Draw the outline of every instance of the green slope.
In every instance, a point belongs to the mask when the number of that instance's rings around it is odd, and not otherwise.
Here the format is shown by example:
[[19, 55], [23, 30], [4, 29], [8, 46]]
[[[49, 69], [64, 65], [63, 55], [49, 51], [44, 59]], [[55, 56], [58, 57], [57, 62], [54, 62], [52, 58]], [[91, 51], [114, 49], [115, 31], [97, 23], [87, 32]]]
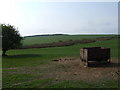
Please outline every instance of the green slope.
[[114, 40], [103, 41], [99, 41], [94, 43], [84, 44], [78, 44], [71, 46], [58, 47], [44, 48], [40, 48], [28, 49], [14, 50], [10, 50], [6, 53], [10, 56], [3, 58], [3, 67], [14, 67], [19, 66], [23, 65], [21, 66], [32, 65], [37, 65], [45, 63], [48, 63], [46, 62], [55, 58], [64, 57], [69, 57], [67, 56], [74, 57], [79, 57], [80, 49], [80, 48], [87, 47], [95, 47], [99, 46], [106, 47], [110, 47], [111, 49], [111, 57], [114, 58], [118, 58], [118, 39], [112, 39]]
[[[64, 81], [66, 80], [61, 81], [57, 81], [54, 79], [48, 78], [44, 79], [41, 77], [45, 75], [41, 73], [46, 70], [43, 66], [43, 68], [36, 69], [33, 67], [38, 66], [38, 67], [41, 66], [47, 65], [49, 66], [52, 59], [63, 57], [79, 57], [79, 49], [83, 47], [92, 47], [97, 46], [110, 47], [111, 49], [111, 55], [112, 59], [117, 59], [118, 57], [118, 40], [116, 39], [113, 40], [104, 41], [94, 42], [96, 43], [83, 44], [78, 44], [71, 46], [60, 47], [42, 48], [27, 49], [15, 50], [10, 50], [6, 53], [10, 56], [6, 57], [3, 57], [2, 61], [3, 71], [2, 73], [3, 77], [2, 76], [3, 83], [2, 81], [3, 88], [118, 88], [118, 81], [116, 80], [105, 80], [97, 82], [86, 83], [85, 81], [75, 80], [70, 80]], [[4, 69], [6, 68], [12, 68], [10, 69]], [[19, 69], [19, 67], [22, 68], [24, 69]], [[18, 72], [20, 73], [16, 73], [16, 71]], [[37, 78], [41, 78], [40, 80]], [[31, 68], [30, 69], [30, 70], [27, 69]], [[25, 71], [26, 69], [27, 71], [27, 72]], [[16, 69], [13, 68], [18, 68]], [[35, 72], [40, 72], [38, 73]], [[34, 70], [34, 74], [33, 72]], [[29, 71], [31, 72], [28, 72]]]
[[101, 37], [105, 37], [112, 36], [114, 35], [59, 35], [57, 36], [42, 36], [30, 37], [26, 37], [23, 41], [23, 45], [30, 45], [37, 44], [50, 43], [62, 41], [76, 40], [87, 39]]

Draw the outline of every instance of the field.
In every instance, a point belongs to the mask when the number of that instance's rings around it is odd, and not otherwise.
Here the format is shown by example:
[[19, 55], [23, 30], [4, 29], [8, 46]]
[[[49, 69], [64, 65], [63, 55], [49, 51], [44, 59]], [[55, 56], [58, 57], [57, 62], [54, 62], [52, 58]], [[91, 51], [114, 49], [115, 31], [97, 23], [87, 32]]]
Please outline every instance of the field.
[[[3, 57], [2, 62], [3, 62], [2, 67], [3, 65], [3, 88], [118, 88], [118, 78], [116, 73], [118, 73], [117, 65], [118, 55], [118, 39], [114, 39], [112, 40], [102, 41], [98, 41], [93, 43], [83, 44], [77, 44], [70, 46], [59, 47], [43, 48], [25, 49], [11, 50], [7, 51], [8, 57]], [[107, 65], [99, 67], [90, 67], [86, 68], [81, 66], [80, 64], [79, 53], [80, 48], [85, 47], [94, 47], [98, 46], [109, 47], [111, 48], [111, 55], [112, 63], [109, 65]], [[45, 39], [45, 37], [40, 38], [42, 39], [35, 39], [39, 37], [30, 38], [26, 39], [26, 43], [23, 44], [26, 45], [30, 45], [35, 44], [40, 40], [39, 44], [40, 43], [56, 42], [62, 39], [57, 39], [58, 36], [51, 38], [53, 39], [54, 38], [58, 40], [53, 41]], [[55, 59], [68, 59], [68, 61], [54, 62]], [[102, 37], [100, 36], [94, 36], [94, 37], [89, 35], [89, 37], [83, 36], [79, 38], [89, 38]], [[78, 36], [69, 37], [69, 39], [65, 35], [66, 39], [63, 40], [66, 40], [74, 39], [77, 37], [78, 39]]]
[[99, 37], [109, 37], [114, 35], [57, 35], [55, 36], [44, 36], [30, 37], [26, 37], [23, 41], [23, 45], [30, 45], [37, 44], [50, 43], [63, 41], [76, 40], [86, 39], [90, 38], [88, 39], [93, 39]]

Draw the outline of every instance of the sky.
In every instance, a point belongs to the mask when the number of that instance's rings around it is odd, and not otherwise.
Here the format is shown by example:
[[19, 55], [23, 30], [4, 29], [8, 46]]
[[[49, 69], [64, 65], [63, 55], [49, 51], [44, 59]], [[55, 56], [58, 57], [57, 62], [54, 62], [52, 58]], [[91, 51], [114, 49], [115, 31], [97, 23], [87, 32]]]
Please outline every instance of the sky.
[[60, 33], [67, 34], [117, 34], [118, 32], [118, 2], [70, 2], [69, 0], [65, 2], [54, 2], [56, 1], [51, 2], [45, 1], [47, 2], [41, 2], [41, 0], [8, 0], [7, 4], [6, 1], [7, 0], [3, 0], [1, 4], [0, 2], [0, 23], [10, 24], [15, 26], [19, 31], [22, 36], [34, 35], [43, 34], [62, 34]]

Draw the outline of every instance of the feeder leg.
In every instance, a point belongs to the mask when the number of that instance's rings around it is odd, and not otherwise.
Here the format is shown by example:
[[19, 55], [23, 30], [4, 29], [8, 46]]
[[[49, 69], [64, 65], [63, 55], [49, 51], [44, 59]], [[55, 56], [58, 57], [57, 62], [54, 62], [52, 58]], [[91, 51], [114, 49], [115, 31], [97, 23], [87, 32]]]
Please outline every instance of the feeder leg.
[[85, 66], [88, 67], [89, 67], [89, 64], [88, 59], [85, 63]]
[[108, 59], [108, 63], [110, 63], [110, 59]]

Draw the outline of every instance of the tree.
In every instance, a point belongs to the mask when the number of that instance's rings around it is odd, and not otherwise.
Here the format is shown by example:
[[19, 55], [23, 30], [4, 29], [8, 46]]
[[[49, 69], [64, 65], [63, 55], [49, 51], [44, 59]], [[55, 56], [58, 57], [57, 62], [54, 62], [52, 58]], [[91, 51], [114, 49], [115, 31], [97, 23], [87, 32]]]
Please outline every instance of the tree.
[[14, 49], [19, 47], [22, 46], [21, 40], [23, 39], [20, 35], [18, 30], [13, 26], [8, 24], [7, 25], [3, 24], [1, 24], [2, 30], [2, 53], [3, 51], [2, 56], [8, 56], [6, 55], [6, 51], [8, 51], [10, 49]]

